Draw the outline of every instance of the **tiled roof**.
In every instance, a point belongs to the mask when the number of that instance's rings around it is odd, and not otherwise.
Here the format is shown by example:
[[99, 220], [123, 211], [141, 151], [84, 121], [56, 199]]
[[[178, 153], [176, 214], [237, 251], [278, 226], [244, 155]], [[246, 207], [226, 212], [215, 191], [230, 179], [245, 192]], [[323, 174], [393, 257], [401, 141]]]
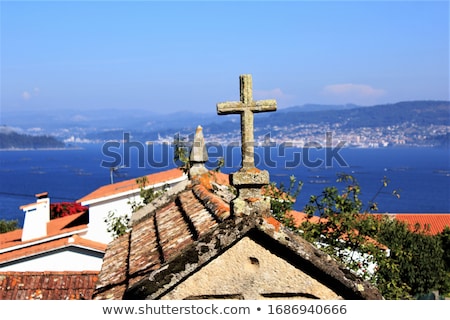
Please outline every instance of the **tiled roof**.
[[3, 262], [11, 261], [68, 246], [75, 246], [88, 248], [97, 251], [104, 251], [107, 245], [82, 238], [76, 234], [87, 229], [88, 215], [87, 211], [79, 213], [51, 220], [47, 224], [47, 236], [40, 238], [22, 242], [21, 239], [22, 231], [21, 229], [1, 234], [0, 235], [0, 261]]
[[6, 246], [10, 246], [16, 244], [21, 241], [22, 233], [23, 230], [21, 229], [17, 229], [12, 231], [0, 234], [0, 249], [6, 247]]
[[[328, 220], [325, 218], [323, 218], [316, 216], [309, 217], [308, 215], [302, 212], [297, 211], [293, 210], [288, 213], [288, 217], [292, 218], [293, 222], [295, 226], [301, 226], [303, 222], [309, 221], [311, 223], [326, 223]], [[367, 236], [365, 236], [366, 241], [375, 245], [380, 249], [383, 250], [388, 250], [388, 247], [372, 238]], [[344, 234], [341, 239], [348, 239], [348, 234]], [[353, 230], [355, 235], [359, 234], [359, 230]], [[330, 229], [328, 230], [331, 232], [334, 230]], [[365, 215], [361, 215], [362, 218]]]
[[391, 216], [395, 217], [398, 220], [407, 223], [410, 229], [414, 230], [415, 225], [418, 223], [422, 228], [425, 226], [429, 226], [428, 232], [431, 234], [437, 234], [443, 231], [445, 227], [450, 227], [450, 214], [448, 213], [412, 214], [403, 213], [401, 214], [392, 214]]
[[[140, 189], [140, 185], [136, 182], [136, 178], [123, 181], [103, 186], [97, 189], [91, 193], [76, 201], [80, 203], [115, 195], [134, 190]], [[174, 179], [182, 178], [184, 174], [183, 171], [178, 168], [160, 172], [147, 175], [147, 184], [150, 185], [167, 182]]]
[[87, 224], [89, 219], [89, 215], [88, 211], [82, 212], [50, 220], [47, 224], [47, 236], [51, 236], [59, 234], [62, 232], [68, 232], [76, 230], [87, 227]]
[[52, 300], [81, 299], [92, 299], [93, 289], [98, 278], [98, 271], [87, 271], [75, 272], [0, 272], [0, 300]]
[[35, 242], [41, 240], [45, 238], [51, 237], [87, 228], [88, 218], [88, 212], [82, 212], [75, 214], [64, 217], [59, 218], [50, 220], [47, 224], [47, 236], [43, 238], [35, 239], [23, 242], [21, 240], [23, 230], [19, 229], [5, 233], [0, 234], [0, 249], [4, 249], [10, 247], [20, 245], [24, 245], [28, 243]]
[[[230, 215], [230, 200], [235, 197], [233, 187], [229, 185], [227, 175], [213, 172], [209, 172], [193, 180], [191, 185], [165, 204], [149, 213], [132, 227], [131, 232], [120, 237], [110, 243], [105, 253], [103, 264], [96, 287], [95, 299], [147, 298], [152, 299], [160, 297], [164, 291], [173, 286], [195, 268], [200, 268], [219, 255], [229, 246], [245, 235], [260, 235], [263, 239], [270, 237], [277, 246], [281, 246], [290, 251], [292, 255], [308, 264], [312, 264], [323, 279], [329, 279], [335, 287], [354, 298], [381, 297], [378, 292], [363, 282], [356, 281], [354, 276], [350, 277], [335, 261], [331, 261], [321, 252], [303, 239], [291, 233], [271, 217], [256, 219], [252, 216], [235, 218]], [[364, 290], [355, 289], [363, 286]]]
[[82, 247], [87, 248], [91, 250], [98, 251], [102, 252], [106, 250], [106, 244], [100, 243], [90, 240], [84, 239], [77, 235], [73, 235], [48, 241], [43, 241], [35, 244], [31, 244], [27, 246], [22, 247], [6, 252], [0, 254], [0, 261], [3, 263], [16, 260], [22, 258], [29, 257], [62, 248], [69, 247]]

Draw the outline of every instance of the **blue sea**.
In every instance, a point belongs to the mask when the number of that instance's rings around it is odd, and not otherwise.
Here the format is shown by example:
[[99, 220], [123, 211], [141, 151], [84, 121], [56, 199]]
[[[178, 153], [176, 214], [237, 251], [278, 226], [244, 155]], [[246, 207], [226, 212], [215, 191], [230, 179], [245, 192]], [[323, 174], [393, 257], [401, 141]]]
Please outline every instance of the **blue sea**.
[[[319, 195], [326, 186], [334, 185], [339, 188], [344, 188], [344, 184], [336, 182], [338, 173], [349, 174], [356, 178], [362, 189], [361, 199], [366, 203], [377, 194], [376, 200], [380, 213], [450, 213], [450, 155], [448, 149], [428, 148], [345, 148], [338, 150], [288, 148], [262, 148], [256, 148], [256, 163], [259, 168], [268, 170], [272, 181], [289, 185], [289, 176], [293, 176], [304, 184], [294, 207], [301, 211], [311, 195]], [[158, 145], [146, 146], [146, 149], [130, 149], [127, 155], [120, 149], [106, 149], [101, 145], [86, 145], [78, 149], [48, 150], [21, 150], [0, 152], [0, 219], [18, 219], [19, 223], [23, 223], [23, 212], [18, 207], [35, 201], [35, 194], [47, 191], [52, 202], [75, 201], [103, 185], [137, 177], [177, 166], [173, 161], [173, 151], [170, 146]], [[219, 156], [225, 157], [225, 165], [221, 170], [227, 174], [239, 170], [240, 149], [236, 148], [222, 152], [210, 147], [210, 160], [207, 165], [213, 169]], [[387, 188], [380, 188], [385, 177], [389, 182]], [[400, 199], [393, 195], [394, 189], [400, 194]], [[118, 170], [111, 171], [110, 166], [119, 166]]]

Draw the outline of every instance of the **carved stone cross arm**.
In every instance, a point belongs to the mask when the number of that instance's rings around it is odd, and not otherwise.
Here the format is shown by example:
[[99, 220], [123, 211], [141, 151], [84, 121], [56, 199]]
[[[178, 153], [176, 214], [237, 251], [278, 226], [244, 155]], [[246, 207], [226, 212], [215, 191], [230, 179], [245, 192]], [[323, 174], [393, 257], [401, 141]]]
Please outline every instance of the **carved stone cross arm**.
[[271, 99], [269, 100], [265, 100], [253, 101], [246, 106], [243, 102], [225, 102], [217, 104], [217, 111], [218, 115], [234, 114], [238, 114], [247, 111], [251, 111], [252, 113], [267, 112], [276, 110], [277, 106], [276, 100]]

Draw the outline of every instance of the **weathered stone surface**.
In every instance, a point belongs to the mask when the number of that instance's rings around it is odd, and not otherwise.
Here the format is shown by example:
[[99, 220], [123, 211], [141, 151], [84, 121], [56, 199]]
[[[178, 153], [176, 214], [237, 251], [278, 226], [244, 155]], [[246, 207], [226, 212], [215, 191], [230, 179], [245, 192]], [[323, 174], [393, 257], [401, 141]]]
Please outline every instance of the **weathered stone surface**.
[[382, 299], [378, 290], [351, 273], [329, 256], [297, 235], [283, 228], [277, 229], [264, 218], [248, 216], [227, 219], [183, 250], [171, 260], [133, 284], [126, 292], [125, 298], [132, 299], [223, 299], [266, 299], [270, 298], [295, 299]]
[[270, 182], [268, 171], [261, 171], [255, 167], [254, 152], [254, 113], [272, 111], [276, 111], [276, 100], [271, 100], [253, 101], [252, 90], [252, 77], [248, 74], [240, 75], [240, 101], [236, 102], [226, 102], [217, 104], [217, 112], [219, 115], [232, 114], [240, 114], [241, 118], [241, 140], [242, 168], [231, 176], [231, 183], [237, 189], [238, 197], [232, 201], [231, 207], [233, 215], [237, 216], [244, 215], [250, 215], [254, 213], [258, 213], [265, 216], [270, 213], [270, 202], [262, 197], [261, 188]]
[[279, 257], [257, 243], [249, 237], [244, 237], [238, 242], [216, 259], [191, 276], [161, 298], [174, 300], [199, 298], [203, 299], [228, 298], [233, 298], [237, 296], [242, 299], [256, 300], [265, 299], [321, 299], [332, 300], [343, 299], [340, 295]]
[[198, 126], [195, 134], [193, 144], [190, 155], [190, 164], [189, 175], [191, 178], [197, 175], [205, 174], [208, 170], [205, 166], [206, 161], [208, 160], [208, 156], [205, 142], [203, 134], [202, 127]]
[[204, 163], [208, 160], [208, 156], [205, 143], [202, 126], [199, 125], [196, 130], [194, 137], [193, 145], [191, 150], [190, 159], [191, 161], [196, 162]]
[[251, 170], [241, 170], [236, 172], [231, 175], [231, 183], [236, 187], [242, 186], [260, 188], [265, 185], [269, 184], [270, 180], [269, 176], [269, 172], [266, 170], [259, 170], [255, 168]]
[[[257, 214], [263, 216], [270, 216], [270, 198], [253, 197], [249, 197], [241, 196], [232, 201], [231, 205], [232, 211], [234, 216], [248, 216], [253, 214]], [[240, 192], [245, 191], [249, 191], [249, 189], [241, 189]]]

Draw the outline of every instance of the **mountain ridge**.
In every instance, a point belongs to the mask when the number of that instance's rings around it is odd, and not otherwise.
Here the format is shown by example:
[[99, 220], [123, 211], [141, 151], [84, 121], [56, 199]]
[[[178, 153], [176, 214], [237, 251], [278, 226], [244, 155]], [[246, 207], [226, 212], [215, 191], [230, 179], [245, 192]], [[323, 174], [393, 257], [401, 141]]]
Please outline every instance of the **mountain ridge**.
[[[58, 139], [65, 139], [93, 141], [122, 140], [124, 132], [131, 132], [134, 139], [145, 141], [156, 141], [162, 136], [172, 136], [176, 133], [187, 134], [193, 133], [198, 125], [202, 125], [206, 135], [228, 135], [232, 133], [239, 134], [240, 126], [239, 115], [218, 116], [215, 112], [207, 113], [198, 113], [191, 111], [179, 112], [167, 114], [159, 114], [150, 109], [130, 109], [123, 111], [116, 109], [109, 109], [91, 110], [85, 113], [74, 110], [61, 111], [57, 113], [50, 111], [43, 117], [36, 117], [36, 112], [44, 113], [44, 109], [28, 114], [19, 113], [14, 116], [8, 115], [2, 119], [19, 120], [12, 124], [16, 127], [31, 127], [35, 132], [55, 135]], [[398, 126], [427, 128], [431, 126], [450, 126], [450, 101], [440, 100], [415, 100], [369, 106], [361, 106], [353, 104], [335, 105], [308, 104], [279, 109], [275, 112], [255, 114], [255, 135], [270, 131], [281, 134], [300, 129], [305, 126], [327, 127], [350, 131], [361, 130], [365, 128], [385, 128]]]

